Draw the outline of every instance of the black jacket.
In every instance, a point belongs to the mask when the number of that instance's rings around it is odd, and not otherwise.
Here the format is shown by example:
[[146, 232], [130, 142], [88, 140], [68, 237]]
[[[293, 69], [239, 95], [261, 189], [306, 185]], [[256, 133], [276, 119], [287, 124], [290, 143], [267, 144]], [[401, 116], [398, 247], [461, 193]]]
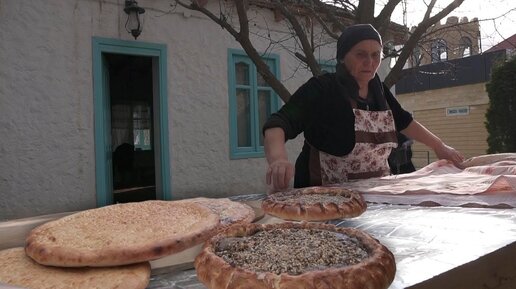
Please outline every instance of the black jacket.
[[[328, 73], [311, 79], [304, 84], [292, 95], [290, 99], [278, 112], [271, 115], [264, 125], [263, 130], [274, 127], [280, 127], [284, 130], [286, 139], [293, 139], [303, 132], [306, 141], [319, 150], [337, 156], [343, 156], [350, 153], [355, 145], [354, 116], [350, 101], [351, 97], [358, 100], [358, 84], [348, 73], [336, 72], [338, 73]], [[374, 100], [369, 106], [369, 110], [383, 110], [387, 109], [385, 102], [392, 111], [397, 131], [402, 130], [408, 126], [413, 119], [410, 113], [404, 110], [388, 89], [380, 80], [377, 75], [369, 84], [369, 92]], [[296, 175], [295, 186], [299, 187], [307, 184], [303, 179], [308, 176], [308, 159], [309, 147], [306, 143], [296, 163]], [[365, 109], [365, 104], [358, 103], [360, 109]]]

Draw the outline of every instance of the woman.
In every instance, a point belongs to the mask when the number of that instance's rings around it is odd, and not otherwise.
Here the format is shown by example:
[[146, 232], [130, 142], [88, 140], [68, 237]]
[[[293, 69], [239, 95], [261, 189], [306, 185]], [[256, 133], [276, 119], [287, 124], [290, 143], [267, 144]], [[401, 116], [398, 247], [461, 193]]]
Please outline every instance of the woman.
[[293, 139], [303, 131], [305, 139], [303, 148], [297, 159], [295, 167], [294, 188], [340, 183], [353, 179], [379, 177], [389, 174], [388, 157], [392, 149], [397, 146], [397, 131], [432, 148], [439, 159], [448, 159], [458, 166], [463, 160], [463, 156], [413, 119], [410, 113], [404, 110], [376, 74], [380, 64], [382, 55], [382, 40], [378, 32], [370, 24], [358, 24], [346, 28], [338, 40], [336, 73], [324, 75], [312, 78], [298, 89], [281, 109], [270, 117], [264, 125], [264, 143], [266, 156], [269, 166], [266, 176], [267, 184], [272, 186], [273, 191], [286, 189], [294, 175], [294, 167], [288, 160], [285, 145], [286, 139]]

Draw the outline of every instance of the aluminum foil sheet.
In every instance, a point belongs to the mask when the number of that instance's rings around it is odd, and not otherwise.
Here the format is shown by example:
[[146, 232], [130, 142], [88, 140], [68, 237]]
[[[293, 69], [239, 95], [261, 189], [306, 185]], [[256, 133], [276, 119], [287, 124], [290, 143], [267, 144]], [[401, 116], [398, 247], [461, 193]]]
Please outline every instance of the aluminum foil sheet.
[[[511, 244], [516, 247], [516, 209], [501, 209], [442, 207], [425, 207], [379, 204], [370, 204], [365, 213], [356, 218], [344, 220], [337, 220], [329, 222], [338, 226], [353, 227], [364, 231], [376, 238], [393, 252], [396, 260], [397, 268], [395, 279], [388, 289], [400, 289], [423, 283], [429, 279], [466, 263], [473, 262], [480, 257]], [[207, 289], [198, 280], [194, 269], [182, 270], [161, 268], [153, 273], [148, 289]], [[232, 198], [234, 200], [241, 201], [258, 200], [264, 196], [258, 195], [251, 195]]]

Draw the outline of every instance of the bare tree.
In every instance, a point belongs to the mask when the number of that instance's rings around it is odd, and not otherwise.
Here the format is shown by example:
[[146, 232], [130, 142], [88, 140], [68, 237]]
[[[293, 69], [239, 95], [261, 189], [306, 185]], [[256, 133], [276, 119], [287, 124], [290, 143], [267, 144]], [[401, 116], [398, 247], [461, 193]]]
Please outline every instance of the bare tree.
[[[206, 5], [209, 0], [173, 0], [172, 7], [180, 6], [184, 8], [201, 12], [230, 33], [241, 46], [257, 67], [257, 71], [284, 101], [288, 100], [291, 94], [269, 69], [250, 39], [250, 34], [259, 32], [251, 31], [254, 27], [250, 23], [248, 12], [249, 5], [254, 5], [273, 10], [278, 17], [285, 19], [292, 38], [299, 44], [297, 50], [290, 52], [315, 75], [321, 74], [321, 70], [314, 53], [315, 49], [322, 43], [316, 39], [324, 39], [324, 37], [317, 37], [314, 33], [324, 33], [328, 38], [337, 40], [341, 30], [345, 27], [357, 23], [370, 23], [377, 29], [384, 38], [389, 33], [400, 33], [400, 26], [391, 22], [392, 12], [403, 0], [388, 0], [376, 17], [375, 11], [376, 7], [374, 0], [362, 0], [358, 1], [340, 0], [325, 1], [317, 0], [235, 0], [231, 1], [217, 0], [219, 4], [217, 10], [209, 10]], [[414, 49], [430, 27], [438, 22], [462, 4], [465, 0], [450, 0], [449, 4], [439, 11], [434, 11], [436, 0], [430, 0], [423, 18], [411, 33], [407, 30], [401, 31], [407, 36], [400, 51], [396, 51], [397, 61], [385, 79], [385, 83], [390, 87], [400, 78], [403, 67]], [[313, 28], [316, 22], [322, 28], [322, 32], [316, 32]], [[282, 41], [278, 39], [268, 39], [274, 44]], [[307, 18], [313, 25], [306, 25]], [[237, 20], [232, 19], [236, 13]]]

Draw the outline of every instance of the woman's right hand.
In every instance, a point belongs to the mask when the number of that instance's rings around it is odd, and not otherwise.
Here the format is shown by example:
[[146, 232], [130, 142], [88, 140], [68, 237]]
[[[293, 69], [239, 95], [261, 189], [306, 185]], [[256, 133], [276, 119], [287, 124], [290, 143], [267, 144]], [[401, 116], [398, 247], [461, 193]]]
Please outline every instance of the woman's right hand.
[[452, 147], [449, 146], [443, 143], [441, 144], [443, 145], [438, 146], [434, 151], [439, 159], [446, 159], [450, 161], [457, 167], [463, 169], [462, 162], [464, 161], [464, 157], [461, 152], [458, 151]]
[[284, 159], [280, 159], [274, 161], [270, 163], [266, 175], [266, 182], [270, 189], [269, 193], [271, 193], [287, 189], [289, 186], [290, 182], [294, 175], [294, 167], [288, 160]]

